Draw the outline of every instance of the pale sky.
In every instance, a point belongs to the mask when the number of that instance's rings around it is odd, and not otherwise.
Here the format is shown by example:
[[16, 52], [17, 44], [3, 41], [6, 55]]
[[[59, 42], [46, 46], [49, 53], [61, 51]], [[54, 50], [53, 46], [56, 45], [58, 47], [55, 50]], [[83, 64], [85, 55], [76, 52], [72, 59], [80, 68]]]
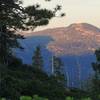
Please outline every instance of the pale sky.
[[46, 3], [48, 2], [43, 2], [46, 0], [23, 0], [25, 6], [28, 5], [36, 4], [37, 2], [41, 4], [42, 7], [50, 8], [54, 8], [56, 4], [58, 4], [62, 5], [62, 12], [65, 12], [66, 14], [66, 16], [62, 18], [54, 18], [50, 21], [49, 25], [45, 26], [41, 28], [40, 26], [39, 29], [51, 28], [58, 27], [62, 27], [67, 26], [73, 23], [88, 23], [96, 26], [100, 28], [100, 0], [51, 0], [53, 1]]

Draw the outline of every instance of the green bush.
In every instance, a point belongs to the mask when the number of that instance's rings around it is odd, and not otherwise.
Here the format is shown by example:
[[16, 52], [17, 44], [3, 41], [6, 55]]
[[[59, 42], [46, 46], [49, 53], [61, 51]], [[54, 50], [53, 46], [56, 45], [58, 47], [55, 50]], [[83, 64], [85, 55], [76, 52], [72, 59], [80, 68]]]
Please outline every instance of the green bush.
[[21, 95], [20, 100], [48, 100], [48, 99], [37, 96], [39, 95], [34, 95], [33, 98], [29, 96], [22, 96]]
[[[77, 100], [77, 99], [76, 99], [72, 97], [66, 97], [66, 99], [64, 100]], [[93, 100], [89, 97], [85, 98], [79, 99], [78, 100], [91, 100]]]
[[84, 98], [81, 100], [93, 100], [89, 97], [88, 98]]
[[66, 99], [64, 100], [74, 100], [73, 97], [66, 97]]
[[4, 98], [0, 98], [0, 100], [7, 100]]

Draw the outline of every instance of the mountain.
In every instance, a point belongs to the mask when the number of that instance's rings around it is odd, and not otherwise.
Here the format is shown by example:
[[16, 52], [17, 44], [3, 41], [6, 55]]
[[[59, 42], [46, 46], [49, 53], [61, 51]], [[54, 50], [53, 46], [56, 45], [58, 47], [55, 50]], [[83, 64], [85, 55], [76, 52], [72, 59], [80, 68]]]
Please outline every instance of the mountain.
[[[44, 70], [49, 73], [50, 71], [51, 73], [51, 58], [52, 54], [55, 55], [59, 56], [62, 60], [64, 64], [64, 68], [65, 74], [69, 74], [69, 86], [75, 86], [75, 87], [79, 86], [79, 73], [81, 74], [80, 76], [81, 80], [85, 80], [92, 76], [93, 74], [93, 70], [91, 64], [91, 63], [95, 61], [94, 50], [100, 47], [100, 29], [92, 25], [85, 23], [80, 23], [76, 24], [71, 24], [70, 26], [66, 27], [57, 28], [44, 30], [42, 31], [34, 32], [26, 34], [25, 35], [26, 39], [22, 40], [18, 40], [25, 49], [22, 51], [18, 49], [15, 50], [15, 54], [22, 59], [24, 63], [31, 64], [32, 62], [32, 58], [34, 51], [35, 47], [38, 45], [40, 45], [42, 49], [42, 51], [45, 67], [44, 65]], [[21, 34], [23, 34], [22, 32]], [[80, 69], [80, 73], [79, 71]]]
[[85, 23], [79, 23], [77, 24], [71, 24], [71, 25], [67, 27], [63, 27], [59, 28], [49, 29], [41, 31], [30, 33], [27, 35], [32, 36], [50, 36], [54, 41], [49, 42], [48, 47], [47, 45], [48, 50], [52, 51], [53, 52], [57, 55], [77, 55], [81, 54], [94, 52], [95, 50], [96, 49], [100, 47], [100, 29], [92, 25]]

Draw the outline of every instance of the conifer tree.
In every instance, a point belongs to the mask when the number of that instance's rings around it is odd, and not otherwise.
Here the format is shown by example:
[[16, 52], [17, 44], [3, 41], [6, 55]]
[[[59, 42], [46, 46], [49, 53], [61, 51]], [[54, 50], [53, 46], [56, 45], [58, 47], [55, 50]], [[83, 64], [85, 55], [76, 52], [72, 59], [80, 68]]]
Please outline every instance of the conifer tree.
[[92, 63], [93, 69], [95, 73], [95, 76], [93, 80], [92, 93], [97, 100], [99, 93], [100, 95], [100, 49], [99, 49], [95, 51], [96, 58], [96, 62], [94, 63]]
[[62, 61], [59, 57], [53, 56], [53, 62], [54, 74], [55, 78], [56, 76], [57, 81], [63, 85], [67, 84], [66, 83], [66, 79], [64, 73], [63, 65], [64, 67], [64, 65]]
[[92, 63], [93, 68], [95, 72], [95, 78], [100, 79], [100, 49], [95, 51], [96, 59], [97, 61], [94, 63]]
[[23, 38], [23, 36], [16, 34], [14, 34], [16, 30], [20, 29], [23, 30], [33, 29], [37, 27], [37, 26], [46, 25], [48, 24], [50, 19], [54, 17], [55, 17], [57, 11], [61, 9], [58, 9], [58, 7], [54, 8], [56, 9], [50, 10], [43, 8], [43, 9], [39, 6], [41, 5], [34, 5], [26, 7], [23, 7], [23, 5], [22, 0], [0, 0], [0, 62], [4, 64], [8, 64], [8, 60], [11, 60], [12, 50], [12, 48], [16, 48], [17, 47], [21, 48], [21, 47], [18, 43], [17, 39], [19, 38]]
[[53, 56], [54, 62], [54, 72], [55, 76], [59, 75], [63, 70], [62, 71], [63, 66], [62, 68], [63, 64], [60, 58], [55, 56]]
[[43, 60], [41, 52], [41, 50], [40, 46], [37, 46], [33, 56], [32, 59], [32, 64], [34, 68], [42, 70], [43, 66]]

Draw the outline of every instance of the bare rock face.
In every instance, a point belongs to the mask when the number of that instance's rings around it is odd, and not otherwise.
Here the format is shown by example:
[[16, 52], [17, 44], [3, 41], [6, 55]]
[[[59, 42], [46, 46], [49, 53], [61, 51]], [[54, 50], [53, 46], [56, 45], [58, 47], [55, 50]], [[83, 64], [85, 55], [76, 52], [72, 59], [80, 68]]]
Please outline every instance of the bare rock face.
[[76, 24], [73, 24], [69, 25], [71, 26], [58, 28], [43, 30], [44, 31], [34, 32], [29, 35], [35, 36], [36, 34], [37, 36], [40, 35], [44, 35], [52, 37], [54, 41], [52, 41], [48, 44], [47, 48], [49, 48], [47, 49], [53, 52], [57, 55], [79, 55], [81, 54], [94, 52], [95, 50], [96, 49], [100, 47], [100, 29], [92, 25], [85, 23], [80, 23]]

